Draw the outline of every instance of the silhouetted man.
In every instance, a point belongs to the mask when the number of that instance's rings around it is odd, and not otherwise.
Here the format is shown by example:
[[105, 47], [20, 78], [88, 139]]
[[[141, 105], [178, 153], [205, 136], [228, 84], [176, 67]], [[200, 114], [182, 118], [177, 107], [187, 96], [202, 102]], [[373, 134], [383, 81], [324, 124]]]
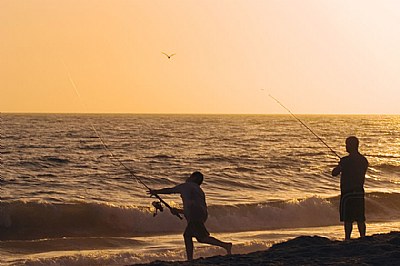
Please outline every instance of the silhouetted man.
[[365, 176], [368, 166], [368, 162], [366, 158], [358, 152], [359, 141], [356, 137], [351, 136], [346, 139], [346, 150], [350, 155], [341, 158], [339, 164], [332, 171], [332, 175], [335, 176], [341, 174], [340, 183], [341, 192], [340, 205], [340, 221], [344, 221], [345, 239], [350, 240], [353, 224], [353, 222], [357, 222], [360, 237], [364, 237], [366, 233], [365, 215], [364, 186]]
[[167, 188], [156, 190], [150, 190], [149, 193], [153, 195], [156, 194], [173, 194], [175, 193], [180, 194], [183, 202], [183, 210], [174, 208], [170, 211], [174, 214], [183, 213], [187, 221], [187, 226], [184, 233], [184, 238], [187, 256], [187, 260], [193, 260], [193, 242], [192, 238], [195, 237], [199, 242], [217, 246], [224, 248], [227, 252], [227, 254], [231, 254], [232, 243], [223, 242], [213, 237], [211, 237], [204, 224], [208, 216], [207, 207], [205, 199], [205, 195], [203, 191], [200, 187], [203, 181], [203, 174], [200, 172], [193, 172], [186, 182], [171, 188]]

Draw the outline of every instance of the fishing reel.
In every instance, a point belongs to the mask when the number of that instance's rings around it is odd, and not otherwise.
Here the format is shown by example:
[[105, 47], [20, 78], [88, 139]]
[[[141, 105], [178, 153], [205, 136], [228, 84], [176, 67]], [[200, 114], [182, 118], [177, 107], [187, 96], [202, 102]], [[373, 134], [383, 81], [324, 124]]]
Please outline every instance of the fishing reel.
[[155, 213], [154, 211], [153, 216], [154, 218], [158, 213], [158, 211], [163, 212], [164, 208], [162, 205], [162, 202], [160, 201], [154, 201], [153, 200], [152, 205], [155, 209]]

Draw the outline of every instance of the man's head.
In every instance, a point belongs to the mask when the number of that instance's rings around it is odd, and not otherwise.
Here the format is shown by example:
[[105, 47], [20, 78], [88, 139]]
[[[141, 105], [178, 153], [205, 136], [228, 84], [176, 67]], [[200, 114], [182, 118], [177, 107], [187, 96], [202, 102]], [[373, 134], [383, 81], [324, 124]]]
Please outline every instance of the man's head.
[[198, 171], [194, 171], [186, 181], [187, 182], [192, 182], [197, 184], [200, 185], [202, 184], [204, 178], [202, 173]]
[[350, 153], [358, 152], [359, 142], [358, 138], [354, 136], [351, 136], [346, 139], [346, 151]]

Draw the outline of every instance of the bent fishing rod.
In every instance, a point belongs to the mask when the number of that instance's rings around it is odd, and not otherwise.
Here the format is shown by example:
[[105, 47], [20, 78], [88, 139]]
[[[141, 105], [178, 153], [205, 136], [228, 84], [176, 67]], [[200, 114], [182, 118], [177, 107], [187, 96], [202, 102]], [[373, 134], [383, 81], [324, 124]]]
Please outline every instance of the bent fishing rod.
[[[105, 149], [109, 154], [111, 159], [113, 159], [117, 162], [139, 183], [143, 186], [149, 191], [151, 191], [150, 187], [147, 186], [142, 180], [139, 176], [138, 176], [118, 158], [114, 154], [108, 146], [102, 137], [96, 129], [93, 123], [89, 120], [91, 127]], [[173, 208], [166, 202], [157, 194], [151, 194], [159, 200], [159, 202], [156, 201], [152, 203], [152, 204], [155, 209], [155, 213], [152, 215], [156, 217], [157, 211], [163, 211], [162, 203], [163, 204], [169, 209], [170, 209], [172, 214], [177, 216], [178, 218], [182, 220], [182, 216], [178, 213], [172, 212]], [[68, 78], [83, 108], [86, 110], [84, 103], [80, 95], [76, 85], [64, 61], [63, 62], [68, 75]]]
[[271, 95], [269, 94], [270, 97], [274, 100], [287, 111], [291, 114], [291, 116], [297, 120], [299, 122], [307, 129], [321, 142], [336, 156], [340, 159], [341, 158], [326, 142], [321, 138], [308, 126], [301, 120], [295, 115], [286, 107], [278, 100]]
[[[139, 176], [138, 176], [117, 157], [114, 155], [107, 145], [104, 140], [98, 132], [91, 122], [90, 122], [92, 128], [101, 142], [103, 146], [108, 152], [109, 153], [111, 158], [118, 162], [122, 167], [126, 169], [129, 174], [136, 179], [137, 182], [141, 184], [149, 191], [151, 191], [150, 187], [149, 187], [143, 182]], [[155, 213], [152, 215], [156, 217], [157, 211], [161, 211], [162, 213], [163, 209], [162, 204], [164, 204], [168, 209], [172, 210], [173, 208], [166, 202], [157, 194], [153, 194], [151, 195], [155, 197], [160, 201], [158, 202], [156, 201], [152, 203], [152, 204], [155, 209]], [[179, 213], [172, 213], [178, 217], [178, 218], [183, 219]]]
[[[127, 170], [131, 176], [135, 178], [137, 182], [141, 184], [149, 191], [151, 191], [151, 189], [143, 182], [139, 176], [138, 176], [117, 157], [114, 155], [105, 142], [101, 136], [97, 131], [93, 125], [91, 122], [91, 124], [92, 128], [101, 142], [103, 146], [109, 153], [111, 158], [117, 161], [121, 166]], [[158, 202], [156, 201], [152, 203], [152, 204], [155, 209], [155, 213], [152, 215], [156, 217], [157, 211], [161, 211], [162, 213], [163, 209], [162, 204], [164, 204], [168, 209], [172, 210], [173, 208], [166, 202], [157, 194], [152, 194], [152, 196], [154, 196], [160, 201]], [[182, 220], [183, 219], [179, 213], [172, 213]]]

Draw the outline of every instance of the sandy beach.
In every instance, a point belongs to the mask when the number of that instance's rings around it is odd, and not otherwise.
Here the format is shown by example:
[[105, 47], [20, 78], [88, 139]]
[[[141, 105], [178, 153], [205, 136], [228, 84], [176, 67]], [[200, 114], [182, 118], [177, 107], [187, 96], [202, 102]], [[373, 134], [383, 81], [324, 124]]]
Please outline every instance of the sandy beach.
[[185, 262], [181, 261], [173, 262], [156, 261], [148, 264], [134, 264], [137, 265], [166, 265], [170, 266], [177, 265], [400, 265], [400, 232], [391, 232], [386, 234], [377, 234], [360, 239], [355, 239], [348, 241], [331, 240], [325, 237], [315, 236], [302, 236], [280, 243], [274, 245], [267, 250], [242, 255], [218, 256], [197, 259], [191, 262]]

